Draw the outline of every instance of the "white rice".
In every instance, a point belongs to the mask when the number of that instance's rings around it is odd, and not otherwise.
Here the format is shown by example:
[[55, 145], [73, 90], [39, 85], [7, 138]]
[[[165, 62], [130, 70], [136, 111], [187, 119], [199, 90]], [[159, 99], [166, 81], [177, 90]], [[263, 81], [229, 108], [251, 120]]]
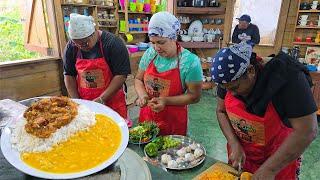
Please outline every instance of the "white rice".
[[77, 132], [81, 130], [85, 130], [96, 123], [95, 114], [84, 105], [78, 105], [78, 113], [76, 117], [67, 125], [62, 127], [55, 132], [48, 138], [39, 138], [33, 135], [26, 132], [25, 129], [26, 119], [22, 117], [22, 119], [18, 121], [13, 128], [12, 131], [11, 141], [13, 148], [20, 152], [42, 152], [50, 150], [54, 145], [58, 144], [67, 140], [71, 136]]

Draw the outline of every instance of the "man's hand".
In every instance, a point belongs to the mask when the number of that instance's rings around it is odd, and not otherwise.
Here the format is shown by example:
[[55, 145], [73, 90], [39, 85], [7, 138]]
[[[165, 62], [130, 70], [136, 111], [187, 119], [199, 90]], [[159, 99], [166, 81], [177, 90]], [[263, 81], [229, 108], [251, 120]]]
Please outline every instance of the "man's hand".
[[246, 160], [246, 156], [244, 151], [240, 143], [238, 142], [234, 142], [232, 143], [228, 143], [230, 147], [231, 153], [229, 158], [232, 163], [232, 166], [237, 169], [240, 168], [237, 166], [241, 165], [242, 167], [242, 165], [245, 161]]
[[163, 110], [166, 105], [166, 102], [164, 98], [163, 97], [159, 97], [157, 98], [153, 98], [149, 101], [148, 106], [152, 108], [151, 109], [155, 112], [159, 112]]
[[273, 171], [269, 170], [268, 169], [261, 166], [254, 174], [252, 177], [252, 180], [274, 180], [276, 175]]

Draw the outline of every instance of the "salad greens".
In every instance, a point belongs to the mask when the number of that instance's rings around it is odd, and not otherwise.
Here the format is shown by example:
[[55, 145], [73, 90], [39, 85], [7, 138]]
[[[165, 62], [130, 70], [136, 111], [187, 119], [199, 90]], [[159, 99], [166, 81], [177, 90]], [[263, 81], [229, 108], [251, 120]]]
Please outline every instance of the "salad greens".
[[145, 143], [149, 141], [159, 133], [159, 129], [156, 123], [154, 122], [142, 122], [144, 123], [139, 123], [138, 126], [135, 127], [129, 130], [129, 141], [132, 143]]
[[159, 136], [150, 143], [145, 146], [145, 150], [148, 156], [153, 157], [157, 156], [158, 155], [158, 151], [176, 147], [180, 145], [181, 145], [181, 141], [178, 140], [170, 137], [168, 136]]

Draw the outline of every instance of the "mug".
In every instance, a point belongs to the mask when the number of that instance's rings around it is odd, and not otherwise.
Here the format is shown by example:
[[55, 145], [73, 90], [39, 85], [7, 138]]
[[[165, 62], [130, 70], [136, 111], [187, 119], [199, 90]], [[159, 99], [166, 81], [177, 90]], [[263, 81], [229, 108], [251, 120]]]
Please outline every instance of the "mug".
[[142, 3], [138, 3], [136, 4], [137, 8], [138, 13], [139, 12], [143, 12], [143, 10], [144, 4]]
[[296, 42], [302, 42], [302, 38], [299, 36], [298, 35], [295, 39]]
[[299, 19], [302, 20], [307, 20], [308, 19], [308, 15], [300, 15]]
[[306, 42], [311, 43], [312, 42], [312, 38], [310, 37], [306, 37]]
[[312, 4], [313, 5], [317, 6], [318, 5], [318, 1], [313, 1]]
[[307, 24], [307, 20], [299, 20], [298, 22], [300, 26], [306, 26]]
[[136, 10], [136, 3], [132, 2], [131, 3], [130, 1], [129, 6], [130, 11], [135, 12]]
[[317, 9], [317, 5], [316, 4], [312, 4], [311, 7], [312, 11], [313, 10]]
[[155, 4], [151, 4], [151, 13], [155, 13], [156, 11], [156, 5]]
[[131, 34], [125, 34], [125, 35], [127, 42], [129, 42], [133, 41], [133, 35]]
[[120, 20], [120, 32], [125, 32], [126, 30], [126, 24], [125, 20]]

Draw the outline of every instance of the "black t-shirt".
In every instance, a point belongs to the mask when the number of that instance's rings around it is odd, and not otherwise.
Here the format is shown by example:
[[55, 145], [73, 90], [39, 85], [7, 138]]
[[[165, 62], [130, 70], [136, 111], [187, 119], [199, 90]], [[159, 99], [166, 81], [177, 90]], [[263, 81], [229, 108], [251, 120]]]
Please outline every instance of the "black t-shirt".
[[[290, 123], [287, 118], [295, 118], [307, 115], [317, 111], [317, 107], [312, 94], [310, 86], [308, 82], [304, 73], [303, 72], [299, 72], [288, 76], [289, 78], [285, 86], [280, 90], [272, 98], [272, 102], [277, 112], [286, 126], [291, 127]], [[217, 90], [217, 94], [220, 98], [224, 99], [227, 91], [219, 86], [218, 86]], [[236, 97], [244, 102], [247, 100], [243, 97]]]
[[[117, 37], [113, 34], [108, 32], [102, 31], [101, 38], [103, 49], [107, 64], [108, 64], [113, 75], [127, 75], [131, 73], [129, 58], [128, 52], [126, 47], [120, 38]], [[77, 76], [76, 66], [75, 68], [77, 51], [79, 50], [71, 41], [69, 41], [64, 51], [63, 61], [64, 75]], [[100, 50], [100, 44], [98, 40], [96, 44], [89, 52], [80, 50], [83, 58], [86, 59], [90, 59], [103, 57]]]

